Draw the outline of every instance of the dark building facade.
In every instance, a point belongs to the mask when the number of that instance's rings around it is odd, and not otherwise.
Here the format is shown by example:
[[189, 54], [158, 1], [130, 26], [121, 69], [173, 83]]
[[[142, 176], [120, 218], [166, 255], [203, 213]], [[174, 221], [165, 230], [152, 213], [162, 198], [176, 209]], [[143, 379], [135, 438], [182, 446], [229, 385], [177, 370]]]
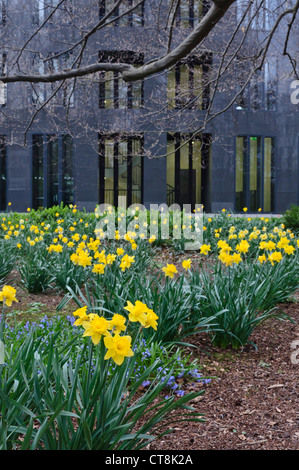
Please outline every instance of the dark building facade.
[[[62, 202], [92, 211], [101, 202], [117, 205], [119, 196], [126, 196], [128, 205], [139, 203], [149, 208], [151, 204], [204, 204], [205, 212], [215, 212], [224, 208], [239, 212], [246, 206], [249, 212], [281, 213], [294, 204], [299, 204], [299, 105], [291, 101], [292, 75], [284, 73], [289, 65], [286, 57], [273, 54], [262, 68], [245, 87], [247, 69], [239, 65], [233, 75], [224, 77], [218, 91], [213, 96], [213, 73], [221, 61], [221, 44], [230, 38], [230, 21], [236, 23], [244, 12], [240, 1], [221, 23], [221, 34], [216, 32], [207, 41], [204, 48], [196, 51], [167, 72], [133, 83], [125, 83], [118, 72], [101, 72], [92, 77], [63, 83], [26, 85], [19, 83], [0, 85], [0, 102], [2, 114], [0, 125], [0, 210], [4, 210], [10, 201], [12, 210], [21, 211], [31, 208], [49, 207]], [[89, 40], [85, 55], [92, 62], [126, 62], [137, 67], [153, 59], [166, 50], [162, 32], [148, 25], [157, 24], [157, 16], [162, 15], [159, 1], [147, 0], [131, 11], [133, 3], [128, 0], [114, 12], [115, 23], [96, 32]], [[103, 19], [114, 4], [113, 0], [79, 2], [67, 0], [61, 12], [62, 20], [58, 27], [54, 16], [47, 26], [46, 34], [35, 34], [22, 56], [23, 66], [36, 73], [53, 72], [70, 67], [77, 56], [76, 50], [70, 46], [76, 42], [78, 33], [73, 24], [76, 13], [88, 24], [94, 18]], [[56, 0], [3, 1], [1, 10], [2, 74], [8, 73], [17, 53], [11, 45], [23, 44], [60, 2]], [[182, 0], [175, 17], [176, 34], [172, 42], [180, 42], [209, 10], [209, 1]], [[271, 28], [271, 15], [264, 14], [256, 20], [244, 19], [243, 24], [250, 27], [247, 42], [256, 41], [256, 36]], [[202, 125], [212, 103], [215, 115], [201, 131]], [[233, 105], [227, 106], [237, 89], [244, 88]], [[43, 108], [41, 104], [51, 98], [51, 108]], [[22, 141], [26, 128], [26, 143]]]

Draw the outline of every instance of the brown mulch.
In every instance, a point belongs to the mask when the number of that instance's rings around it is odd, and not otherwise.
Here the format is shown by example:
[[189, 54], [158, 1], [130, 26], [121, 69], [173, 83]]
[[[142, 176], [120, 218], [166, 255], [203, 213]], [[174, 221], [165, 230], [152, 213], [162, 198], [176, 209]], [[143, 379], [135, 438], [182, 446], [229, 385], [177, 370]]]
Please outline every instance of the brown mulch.
[[[190, 340], [197, 348], [192, 355], [200, 361], [203, 375], [216, 377], [208, 384], [203, 385], [205, 392], [192, 403], [197, 411], [204, 414], [205, 423], [177, 423], [174, 432], [150, 444], [148, 448], [152, 450], [299, 450], [299, 326], [288, 321], [269, 320], [257, 328], [250, 339], [258, 346], [258, 351], [248, 345], [243, 351], [223, 350], [211, 346], [208, 338], [200, 334]], [[279, 306], [294, 320], [299, 323], [299, 303], [289, 303]], [[291, 358], [292, 352], [295, 356], [297, 351], [298, 364], [293, 364]], [[297, 346], [293, 350], [292, 343], [298, 339]]]

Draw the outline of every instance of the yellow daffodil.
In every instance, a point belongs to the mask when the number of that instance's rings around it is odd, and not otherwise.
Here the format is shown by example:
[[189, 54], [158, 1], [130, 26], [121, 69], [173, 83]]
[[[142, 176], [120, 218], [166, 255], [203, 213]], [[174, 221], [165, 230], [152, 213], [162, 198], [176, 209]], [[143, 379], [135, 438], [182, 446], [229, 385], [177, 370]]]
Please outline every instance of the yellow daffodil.
[[145, 323], [144, 327], [147, 328], [151, 327], [156, 330], [157, 330], [157, 323], [158, 317], [153, 310], [149, 309], [146, 315], [145, 322]]
[[93, 267], [92, 272], [99, 274], [104, 274], [106, 265], [104, 264], [98, 263], [100, 264], [95, 264]]
[[164, 272], [166, 277], [168, 277], [173, 278], [176, 273], [178, 272], [175, 266], [176, 265], [171, 264], [167, 264], [167, 266], [162, 268], [162, 269]]
[[95, 314], [90, 322], [85, 321], [85, 322], [81, 323], [85, 330], [83, 337], [87, 337], [90, 336], [93, 343], [93, 344], [97, 345], [101, 339], [102, 336], [110, 335], [108, 330], [110, 326], [109, 321], [104, 318], [99, 316]]
[[191, 259], [187, 259], [189, 260], [184, 260], [182, 263], [182, 267], [186, 270], [190, 269], [191, 267], [191, 263], [192, 263]]
[[211, 245], [203, 244], [200, 249], [200, 253], [206, 255], [211, 251]]
[[90, 320], [90, 319], [87, 313], [87, 308], [85, 305], [84, 307], [77, 309], [73, 314], [74, 316], [78, 316], [79, 317], [74, 323], [75, 326], [79, 326], [83, 324], [82, 323]]
[[11, 306], [13, 301], [18, 302], [18, 301], [16, 298], [16, 289], [8, 285], [5, 285], [0, 292], [0, 301], [4, 303], [8, 306]]
[[127, 269], [130, 268], [131, 264], [135, 262], [135, 258], [134, 256], [130, 256], [126, 254], [126, 255], [123, 256], [121, 260], [120, 267], [124, 272], [126, 268]]
[[282, 256], [281, 252], [275, 251], [276, 252], [271, 253], [268, 258], [272, 265], [274, 265], [274, 261], [278, 263], [281, 261], [283, 257]]
[[267, 261], [265, 254], [264, 254], [260, 256], [259, 255], [258, 259], [260, 263], [261, 264], [262, 264]]
[[148, 309], [147, 305], [138, 300], [137, 300], [134, 305], [129, 301], [127, 301], [127, 306], [123, 308], [129, 312], [129, 320], [132, 322], [137, 322], [141, 323], [142, 326], [145, 326], [146, 314], [148, 313]]
[[104, 358], [106, 360], [110, 358], [118, 365], [121, 365], [123, 362], [125, 357], [132, 357], [134, 354], [131, 348], [131, 336], [120, 336], [118, 333], [113, 336], [106, 336], [104, 339], [104, 343], [108, 351], [107, 352]]
[[285, 253], [289, 254], [287, 255], [294, 254], [295, 249], [292, 245], [288, 245], [284, 247], [284, 248]]
[[250, 245], [246, 240], [242, 240], [236, 247], [236, 250], [241, 253], [247, 253], [249, 249]]
[[113, 330], [114, 333], [120, 333], [121, 331], [125, 331], [126, 329], [125, 322], [126, 324], [126, 318], [123, 316], [119, 314], [114, 314], [111, 321], [110, 322], [110, 329]]

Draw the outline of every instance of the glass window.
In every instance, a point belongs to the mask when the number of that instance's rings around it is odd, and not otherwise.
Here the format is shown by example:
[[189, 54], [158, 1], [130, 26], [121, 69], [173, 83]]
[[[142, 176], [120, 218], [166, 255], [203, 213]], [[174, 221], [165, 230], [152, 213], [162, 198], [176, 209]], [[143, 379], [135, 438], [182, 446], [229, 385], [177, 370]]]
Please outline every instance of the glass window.
[[42, 24], [45, 18], [44, 13], [45, 13], [45, 9], [44, 0], [33, 0], [33, 9], [32, 20], [33, 24], [38, 26]]
[[132, 146], [131, 150], [132, 160], [131, 164], [132, 172], [132, 204], [142, 204], [142, 157], [143, 159], [142, 152], [142, 143], [141, 139], [135, 139], [137, 138], [131, 140], [131, 146]]
[[[6, 106], [7, 102], [7, 84], [2, 82], [0, 82], [0, 106], [2, 107]], [[7, 72], [7, 57], [6, 53], [2, 53], [1, 75], [5, 76]], [[0, 57], [1, 59], [1, 54]]]
[[173, 134], [169, 133], [167, 139], [167, 205], [169, 206], [175, 203], [181, 205], [190, 204], [193, 208], [195, 204], [206, 204], [209, 199], [210, 187], [211, 156], [210, 147], [210, 140], [211, 136], [208, 134], [201, 135], [183, 134]]
[[246, 159], [247, 137], [237, 137], [236, 140], [236, 181], [235, 185], [236, 199], [236, 210], [241, 211], [246, 205], [246, 192], [245, 194], [246, 181], [244, 181], [246, 174]]
[[236, 156], [235, 179], [235, 187], [236, 209], [240, 213], [246, 206], [250, 212], [257, 212], [260, 207], [265, 212], [272, 212], [274, 208], [274, 139], [270, 137], [244, 136], [238, 136], [236, 139]]
[[176, 16], [176, 26], [183, 28], [192, 28], [197, 26], [202, 18], [206, 15], [211, 5], [211, 2], [207, 0], [180, 0]]
[[32, 204], [34, 209], [56, 205], [62, 202], [67, 205], [73, 203], [74, 182], [73, 177], [73, 140], [71, 136], [67, 135], [51, 135], [35, 134], [32, 138]]
[[262, 169], [261, 164], [261, 137], [250, 137], [249, 164], [249, 187], [250, 193], [249, 206], [249, 210], [255, 212], [261, 207], [261, 196], [262, 192], [261, 183], [261, 173]]
[[263, 0], [262, 4], [259, 0], [254, 0], [249, 6], [249, 2], [246, 0], [237, 0], [237, 19], [240, 23], [244, 15], [245, 16], [242, 22], [242, 26], [257, 30], [264, 30], [268, 31], [272, 29], [279, 14], [281, 9], [279, 9], [280, 3], [275, 0]]
[[137, 136], [129, 136], [113, 135], [109, 136], [99, 135], [99, 203], [105, 203], [116, 206], [118, 205], [118, 196], [125, 196], [127, 201], [128, 206], [134, 203], [142, 203], [142, 193], [143, 189], [142, 180], [143, 146], [141, 137]]
[[58, 192], [59, 194], [58, 187], [58, 139], [56, 136], [52, 136], [48, 135], [47, 138], [47, 206], [50, 207], [59, 203]]
[[[45, 85], [42, 83], [34, 83], [30, 86], [32, 86], [32, 103], [35, 105], [39, 105], [43, 103], [45, 98]], [[44, 64], [40, 55], [41, 54], [35, 53], [32, 58], [32, 68], [34, 72], [35, 73], [39, 75], [43, 74], [45, 70]]]
[[33, 208], [36, 210], [44, 207], [44, 164], [43, 151], [44, 153], [43, 144], [43, 135], [33, 135], [32, 142], [33, 142], [32, 157], [32, 196]]
[[270, 212], [274, 210], [274, 185], [275, 181], [274, 168], [274, 139], [268, 137], [264, 139], [264, 151], [263, 174], [264, 195], [263, 200], [263, 207], [265, 212]]
[[[143, 81], [139, 81], [132, 83], [126, 83], [122, 78], [120, 73], [111, 71], [99, 72], [99, 107], [103, 109], [127, 109], [138, 108], [143, 106], [143, 98], [144, 94], [143, 87]], [[141, 55], [130, 52], [100, 52], [99, 57], [100, 62], [127, 62], [137, 66], [143, 64], [143, 56]]]
[[62, 138], [62, 202], [66, 205], [71, 205], [74, 201], [73, 195], [74, 191], [73, 161], [73, 141], [72, 137], [68, 135], [64, 135]]
[[167, 73], [167, 93], [168, 107], [171, 108], [199, 109], [203, 110], [208, 108], [210, 96], [210, 87], [209, 83], [212, 61], [212, 57], [210, 53], [201, 57], [192, 58], [184, 63], [179, 63]]
[[118, 26], [133, 27], [144, 26], [144, 4], [142, 3], [134, 8], [131, 12], [130, 10], [140, 1], [136, 0], [123, 0], [115, 9], [116, 0], [99, 0], [99, 13], [100, 19], [104, 18], [109, 12], [114, 9], [114, 10], [110, 17], [106, 20], [108, 21], [114, 18], [118, 18], [112, 24], [111, 22], [111, 26]]
[[[47, 100], [54, 94], [52, 101], [55, 105], [61, 105], [66, 106], [73, 107], [75, 103], [74, 96], [74, 79], [67, 79], [61, 85], [61, 87], [55, 82], [46, 85], [47, 93]], [[72, 68], [73, 58], [72, 52], [67, 52], [55, 57], [55, 53], [51, 55], [45, 63], [46, 72], [52, 74], [58, 73], [63, 70], [70, 69]], [[60, 87], [56, 94], [55, 92], [58, 87]]]
[[6, 26], [7, 22], [7, 0], [1, 0], [0, 5], [1, 10], [0, 15], [0, 22], [2, 26]]
[[[277, 59], [275, 58], [268, 58], [262, 70], [255, 73], [248, 84], [238, 97], [235, 104], [237, 109], [241, 110], [248, 109], [255, 111], [263, 110], [270, 111], [277, 111], [277, 86], [278, 82]], [[244, 87], [246, 79], [246, 65], [241, 61], [236, 64], [237, 69], [236, 76], [236, 80], [240, 90]], [[249, 70], [247, 69], [247, 75]], [[248, 62], [247, 67], [249, 67]]]
[[7, 202], [6, 198], [7, 184], [7, 172], [6, 174], [7, 167], [6, 162], [7, 158], [6, 151], [6, 138], [3, 134], [0, 137], [0, 210], [2, 211], [6, 210]]

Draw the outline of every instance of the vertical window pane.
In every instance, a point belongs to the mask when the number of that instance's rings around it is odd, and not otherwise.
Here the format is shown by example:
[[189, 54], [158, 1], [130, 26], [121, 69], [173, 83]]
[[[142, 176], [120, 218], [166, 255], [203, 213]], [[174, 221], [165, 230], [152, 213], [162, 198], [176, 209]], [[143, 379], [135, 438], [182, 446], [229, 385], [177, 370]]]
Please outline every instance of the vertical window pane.
[[193, 24], [195, 28], [199, 23], [200, 20], [203, 15], [203, 0], [194, 0], [193, 13], [194, 22]]
[[142, 202], [142, 145], [140, 139], [133, 139], [132, 142], [132, 204], [137, 203], [141, 204]]
[[[123, 16], [118, 20], [118, 25], [127, 27], [130, 26], [129, 15], [130, 14], [127, 14]], [[131, 2], [123, 0], [119, 7], [119, 13], [120, 15], [124, 13], [129, 9], [130, 5]]]
[[201, 148], [202, 144], [200, 140], [194, 140], [192, 143], [192, 159], [193, 169], [195, 172], [196, 187], [195, 194], [195, 204], [200, 204], [202, 203], [201, 198], [201, 185], [202, 187], [201, 180]]
[[277, 63], [276, 61], [272, 63], [265, 63], [265, 93], [266, 97], [265, 101], [265, 108], [270, 111], [277, 111], [277, 85], [278, 81], [277, 70]]
[[6, 209], [7, 202], [6, 199], [6, 146], [6, 140], [5, 136], [0, 136], [0, 210], [3, 211]]
[[114, 108], [114, 72], [109, 71], [105, 73], [105, 108], [108, 109]]
[[42, 24], [44, 20], [44, 11], [45, 9], [44, 4], [44, 0], [34, 0], [33, 10], [32, 21], [34, 25], [38, 25], [37, 26]]
[[104, 187], [105, 191], [104, 196], [104, 202], [108, 204], [114, 205], [114, 150], [115, 142], [112, 140], [105, 140], [105, 159], [104, 182]]
[[[2, 107], [6, 106], [7, 100], [7, 84], [2, 82], [0, 82], [0, 106], [2, 106]], [[7, 71], [7, 57], [6, 53], [2, 53], [1, 55], [0, 53], [0, 58], [2, 59], [1, 68], [1, 73], [4, 77], [6, 75]]]
[[132, 97], [131, 95], [132, 104], [131, 108], [137, 108], [142, 106], [143, 102], [142, 103], [143, 93], [143, 83], [142, 81], [138, 81], [131, 84], [131, 91]]
[[257, 211], [261, 204], [261, 142], [261, 138], [257, 137], [250, 137], [250, 159], [249, 166], [250, 164], [249, 175], [250, 197], [249, 207], [251, 211]]
[[32, 160], [32, 199], [33, 209], [37, 210], [44, 207], [44, 173], [43, 142], [43, 135], [33, 135], [32, 140], [33, 147]]
[[143, 3], [136, 8], [134, 10], [132, 13], [132, 26], [143, 26], [143, 15], [144, 17], [143, 8], [144, 10]]
[[2, 26], [6, 26], [7, 20], [7, 0], [2, 0], [0, 5], [1, 11], [1, 22]]
[[125, 81], [120, 77], [118, 79], [118, 107], [122, 109], [126, 108], [127, 106], [128, 91], [128, 87]]
[[167, 204], [170, 205], [175, 202], [181, 205], [188, 204], [194, 209], [194, 205], [203, 203], [202, 199], [205, 197], [208, 205], [209, 201], [210, 181], [210, 163], [211, 165], [209, 137], [208, 134], [192, 136], [192, 134], [169, 134], [167, 142]]
[[74, 184], [73, 175], [73, 140], [71, 136], [65, 135], [62, 139], [62, 198], [62, 202], [66, 205], [72, 204], [74, 202], [73, 197], [73, 188]]
[[273, 211], [274, 191], [274, 152], [272, 138], [265, 138], [264, 141], [264, 206], [263, 208], [265, 212], [269, 212]]
[[47, 140], [48, 138], [47, 149], [47, 189], [48, 187], [47, 194], [47, 203], [48, 207], [59, 204], [58, 197], [58, 141], [57, 137], [48, 135]]
[[189, 67], [186, 65], [182, 65], [180, 68], [180, 84], [178, 92], [178, 100], [177, 100], [182, 107], [187, 106], [189, 105], [190, 99], [190, 82]]
[[236, 210], [241, 211], [246, 205], [246, 173], [247, 175], [246, 168], [246, 143], [247, 139], [244, 137], [237, 137], [236, 142], [236, 182], [235, 186], [236, 196]]
[[180, 8], [180, 23], [179, 21], [180, 27], [187, 28], [190, 26], [192, 26], [192, 18], [190, 18], [190, 0], [181, 0], [179, 10]]
[[185, 142], [182, 140], [181, 139], [180, 146], [181, 144], [180, 153], [180, 169], [183, 170], [188, 170], [189, 168], [189, 142]]
[[244, 206], [248, 207], [250, 211], [255, 212], [261, 207], [266, 212], [272, 212], [274, 209], [274, 171], [275, 167], [274, 158], [274, 138], [264, 137], [237, 137], [236, 142], [236, 210], [241, 212]]
[[[69, 79], [64, 82], [62, 89], [62, 101], [64, 106], [74, 106], [74, 81], [73, 79]], [[69, 53], [64, 53], [61, 57], [61, 66], [63, 70], [72, 68], [73, 61], [73, 57], [71, 52], [67, 52]]]
[[118, 196], [127, 196], [128, 174], [128, 143], [125, 141], [121, 141], [118, 145]]
[[203, 73], [202, 66], [200, 65], [196, 65], [193, 69], [193, 94], [195, 98], [196, 96], [196, 101], [192, 104], [197, 106], [199, 108], [197, 109], [202, 109], [203, 97], [202, 95], [203, 91]]
[[175, 144], [173, 139], [169, 138], [168, 137], [167, 144], [167, 205], [169, 206], [175, 203]]
[[[34, 105], [43, 103], [44, 99], [45, 87], [43, 83], [36, 83], [32, 84], [32, 102]], [[32, 65], [34, 72], [35, 73], [41, 75], [44, 73], [44, 64], [39, 54], [35, 53], [33, 56], [32, 61]]]

